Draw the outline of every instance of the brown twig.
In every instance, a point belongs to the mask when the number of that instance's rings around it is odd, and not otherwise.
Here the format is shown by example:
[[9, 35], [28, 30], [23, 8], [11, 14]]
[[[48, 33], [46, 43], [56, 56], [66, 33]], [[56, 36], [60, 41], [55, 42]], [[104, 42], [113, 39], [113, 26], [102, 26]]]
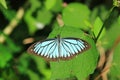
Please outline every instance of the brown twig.
[[[99, 47], [100, 52], [101, 54], [100, 55], [100, 59], [98, 65], [99, 66], [97, 68], [102, 71], [101, 72], [94, 80], [99, 80], [100, 76], [102, 79], [103, 80], [108, 80], [108, 79], [107, 75], [110, 69], [112, 62], [113, 58], [113, 54], [115, 49], [120, 42], [120, 36], [118, 36], [118, 37], [114, 43], [112, 47], [108, 52], [104, 52], [105, 50], [103, 48]], [[105, 53], [106, 55], [107, 56], [104, 55]], [[102, 57], [103, 57], [103, 58], [102, 59]]]
[[[14, 20], [10, 20], [12, 21], [7, 25], [3, 31], [4, 34], [9, 35], [11, 34], [14, 29], [18, 24], [19, 22], [22, 18], [24, 14], [24, 9], [23, 8], [19, 8], [19, 11], [18, 9], [16, 16], [12, 19]], [[5, 40], [5, 38], [3, 34], [0, 34], [0, 43], [3, 43]]]

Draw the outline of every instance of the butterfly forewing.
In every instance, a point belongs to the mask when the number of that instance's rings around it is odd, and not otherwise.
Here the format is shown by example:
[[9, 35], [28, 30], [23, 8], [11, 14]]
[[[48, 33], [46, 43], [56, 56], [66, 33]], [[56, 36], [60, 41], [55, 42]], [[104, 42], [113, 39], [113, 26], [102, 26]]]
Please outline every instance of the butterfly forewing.
[[89, 44], [86, 42], [82, 40], [75, 38], [63, 38], [61, 43], [63, 48], [64, 48], [65, 52], [64, 50], [64, 55], [67, 55], [67, 57], [71, 55], [72, 56], [78, 54], [76, 53], [80, 53], [88, 49], [89, 48]]
[[79, 53], [81, 53], [86, 50], [89, 49], [90, 45], [85, 41], [77, 38], [62, 38], [58, 39], [60, 38], [57, 38], [53, 39], [49, 39], [44, 41], [40, 41], [34, 44], [28, 48], [28, 52], [31, 53], [33, 53], [41, 56], [45, 58], [45, 59], [52, 60], [62, 59], [62, 60], [64, 59], [65, 60], [69, 59]]

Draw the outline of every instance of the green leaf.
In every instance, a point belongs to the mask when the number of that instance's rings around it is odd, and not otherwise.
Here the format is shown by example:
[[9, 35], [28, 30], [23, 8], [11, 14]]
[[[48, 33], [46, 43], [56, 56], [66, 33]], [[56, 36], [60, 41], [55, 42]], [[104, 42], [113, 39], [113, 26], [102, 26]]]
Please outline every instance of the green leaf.
[[120, 53], [119, 55], [120, 51], [120, 43], [119, 43], [115, 50], [113, 54], [113, 58], [112, 65], [110, 69], [109, 76], [110, 79], [108, 80], [120, 80]]
[[[30, 54], [24, 53], [19, 57], [19, 61], [17, 67], [17, 68], [21, 74], [25, 74], [29, 76], [30, 80], [34, 80], [32, 79], [39, 80], [49, 80], [50, 78], [50, 68], [49, 70], [46, 66], [46, 62], [38, 56], [36, 56], [32, 55], [32, 57]], [[34, 60], [35, 61], [35, 65], [34, 62], [31, 62], [31, 60]], [[42, 75], [43, 76], [40, 75], [41, 73]]]
[[[97, 17], [94, 23], [93, 31], [95, 35], [95, 37], [97, 37], [102, 27], [103, 23], [99, 17]], [[100, 36], [99, 39], [104, 35], [105, 35], [105, 29], [104, 27], [103, 31], [102, 31]]]
[[51, 73], [50, 68], [49, 70], [46, 66], [46, 64], [45, 60], [44, 60], [39, 56], [32, 56], [32, 57], [35, 61], [39, 72], [43, 74], [46, 79], [47, 80], [49, 80], [51, 75]]
[[14, 43], [10, 37], [1, 32], [2, 36], [3, 34], [5, 39], [6, 39], [6, 43], [5, 41], [7, 48], [8, 46], [9, 51], [12, 52], [16, 52], [20, 51], [20, 47], [19, 47]]
[[14, 10], [10, 9], [8, 9], [0, 8], [6, 19], [8, 19], [10, 21], [16, 16], [16, 12]]
[[14, 53], [15, 52], [17, 52], [21, 50], [21, 48], [15, 44], [12, 40], [11, 38], [10, 40], [10, 38], [6, 36], [6, 39], [7, 47], [9, 47], [9, 50]]
[[[45, 24], [40, 23], [36, 20], [37, 19], [32, 16], [33, 14], [37, 9], [42, 7], [42, 3], [38, 0], [30, 0], [31, 5], [30, 9], [26, 11], [24, 18], [25, 21], [28, 26], [29, 31], [31, 35], [33, 35], [37, 29], [41, 29], [42, 29], [44, 25]], [[41, 28], [41, 27], [42, 27], [42, 28]]]
[[20, 51], [20, 47], [16, 46], [14, 42], [6, 35], [0, 31], [0, 34], [3, 35], [6, 40], [5, 44], [1, 44], [0, 42], [0, 62], [1, 60], [0, 65], [1, 69], [2, 68], [8, 65], [10, 65], [6, 63], [11, 59], [13, 54], [11, 53], [15, 52]]
[[58, 12], [62, 10], [62, 3], [63, 5], [62, 0], [46, 0], [45, 2], [45, 6], [47, 10], [52, 10], [54, 12]]
[[41, 79], [36, 73], [29, 69], [28, 68], [27, 73], [29, 76], [30, 80], [41, 80]]
[[65, 25], [76, 27], [76, 28], [89, 29], [89, 27], [87, 27], [85, 23], [86, 23], [87, 20], [89, 20], [90, 11], [86, 5], [78, 3], [72, 3], [70, 4], [66, 7], [65, 8], [62, 13], [63, 17], [63, 22], [64, 20]]
[[32, 16], [32, 12], [30, 11], [26, 11], [26, 13], [24, 17], [24, 19], [26, 23], [28, 26], [28, 27], [30, 34], [32, 34], [39, 28], [36, 27], [37, 23], [37, 20]]
[[4, 68], [7, 64], [8, 66], [7, 62], [12, 58], [12, 54], [8, 47], [3, 45], [4, 44], [0, 44], [0, 68]]
[[71, 37], [80, 38], [87, 41], [91, 46], [91, 48], [81, 54], [77, 55], [77, 56], [70, 60], [62, 61], [50, 62], [52, 72], [51, 79], [52, 80], [60, 79], [63, 80], [67, 78], [73, 77], [71, 78], [75, 77], [79, 80], [83, 80], [91, 74], [92, 74], [95, 68], [96, 68], [98, 57], [98, 52], [95, 45], [94, 41], [92, 39], [85, 35], [86, 34], [79, 29], [75, 27], [65, 26], [61, 28], [58, 26], [56, 26], [52, 32], [50, 34], [48, 38], [52, 38], [59, 34], [60, 34], [60, 35], [62, 38], [67, 37]]
[[0, 80], [5, 80], [2, 78], [0, 78]]
[[104, 21], [108, 15], [109, 12], [105, 5], [98, 5], [100, 6], [96, 6], [92, 11], [90, 15], [90, 21], [93, 23], [96, 19], [98, 16], [99, 16], [102, 21]]
[[38, 22], [39, 22], [45, 25], [49, 24], [51, 21], [53, 16], [51, 12], [47, 10], [43, 9], [44, 10], [39, 10], [37, 13], [37, 18]]
[[19, 71], [19, 72], [23, 74], [24, 73], [25, 75], [28, 69], [30, 59], [30, 55], [26, 53], [23, 53], [19, 58], [17, 68]]
[[30, 11], [33, 13], [35, 11], [37, 10], [35, 9], [42, 7], [42, 5], [41, 1], [37, 0], [29, 0], [31, 4], [31, 6], [29, 10]]
[[1, 75], [4, 80], [14, 80], [12, 79], [16, 80], [19, 80], [18, 77], [13, 70], [14, 69], [9, 68], [4, 70], [3, 70]]
[[120, 28], [119, 26], [120, 24], [120, 17], [119, 15], [118, 19], [113, 22], [112, 23], [109, 27], [110, 27], [106, 32], [105, 36], [101, 38], [102, 44], [103, 45], [105, 49], [108, 49], [112, 47], [110, 46], [112, 46], [114, 42], [120, 34], [120, 30], [119, 32]]
[[7, 9], [6, 1], [4, 0], [0, 0], [0, 4], [6, 9]]

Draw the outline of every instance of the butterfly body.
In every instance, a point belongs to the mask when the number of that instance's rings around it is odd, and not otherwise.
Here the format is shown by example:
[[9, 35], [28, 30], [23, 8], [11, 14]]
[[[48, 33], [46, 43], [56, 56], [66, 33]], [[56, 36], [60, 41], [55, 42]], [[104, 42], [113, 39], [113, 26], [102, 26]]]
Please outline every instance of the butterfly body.
[[84, 51], [90, 48], [90, 45], [85, 41], [78, 38], [61, 38], [59, 34], [56, 38], [52, 39], [48, 39], [43, 41], [39, 41], [39, 42], [33, 44], [33, 45], [28, 48], [28, 52], [31, 53], [33, 53], [41, 56], [48, 60], [53, 60], [51, 61], [58, 60], [66, 60], [70, 59], [76, 55], [83, 52]]

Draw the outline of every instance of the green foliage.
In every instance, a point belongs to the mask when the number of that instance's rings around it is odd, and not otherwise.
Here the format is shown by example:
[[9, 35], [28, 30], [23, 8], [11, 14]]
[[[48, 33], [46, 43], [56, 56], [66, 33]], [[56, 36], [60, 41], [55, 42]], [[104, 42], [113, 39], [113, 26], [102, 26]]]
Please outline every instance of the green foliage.
[[120, 7], [120, 1], [118, 0], [113, 0], [113, 5], [119, 7]]
[[[49, 69], [46, 68], [46, 62], [44, 60], [37, 56], [31, 56], [30, 54], [26, 53], [25, 53], [19, 58], [18, 62], [19, 60], [17, 68], [18, 68], [18, 69], [21, 74], [28, 75], [30, 79], [31, 80], [35, 79], [36, 80], [40, 80], [38, 79], [45, 80], [49, 80], [50, 76], [51, 73]], [[40, 75], [41, 74], [43, 75]]]
[[6, 10], [7, 8], [6, 1], [4, 0], [0, 0], [0, 5], [2, 5]]
[[[116, 31], [116, 30], [120, 30], [119, 24], [120, 25], [120, 16], [118, 15], [118, 17], [116, 16], [116, 8], [114, 8], [115, 10], [114, 10], [115, 12], [111, 13], [112, 14], [115, 15], [115, 16], [111, 16], [114, 17], [114, 20], [112, 18], [108, 19], [108, 21], [106, 21], [107, 23], [103, 26], [109, 27], [108, 30], [106, 31], [106, 34], [104, 36], [101, 41], [102, 41], [102, 45], [105, 47], [105, 49], [108, 49], [108, 48], [112, 47], [113, 44], [113, 45], [118, 36], [119, 37], [120, 33], [119, 31]], [[108, 22], [109, 24], [107, 24]], [[111, 22], [111, 23], [110, 23]]]
[[47, 10], [50, 10], [54, 12], [58, 12], [61, 11], [62, 7], [62, 4], [63, 0], [46, 0], [45, 2], [45, 6]]
[[108, 16], [108, 13], [109, 11], [105, 5], [100, 5], [98, 6], [97, 6], [92, 10], [90, 18], [91, 22], [93, 23], [96, 18], [96, 17], [100, 17], [100, 19], [104, 21]]
[[[28, 25], [28, 27], [30, 34], [33, 34], [37, 29], [36, 24], [37, 22], [32, 15], [32, 12], [30, 11], [26, 11], [26, 13], [24, 19], [25, 20], [27, 25]], [[29, 24], [30, 23], [32, 24]]]
[[[94, 23], [93, 31], [95, 35], [95, 37], [97, 37], [102, 27], [103, 23], [99, 17], [97, 17]], [[105, 27], [102, 31], [100, 36], [99, 39], [104, 35], [105, 35]]]
[[[25, 21], [28, 26], [28, 27], [30, 34], [32, 34], [39, 28], [36, 27], [38, 22], [33, 16], [32, 17], [33, 11], [34, 13], [37, 8], [41, 8], [41, 2], [40, 2], [37, 0], [30, 0], [31, 6], [29, 10], [27, 10], [25, 15], [24, 18]], [[29, 24], [30, 23], [32, 24]], [[42, 24], [42, 23], [41, 22], [41, 24]]]
[[1, 60], [0, 65], [1, 69], [2, 68], [6, 66], [8, 61], [12, 58], [12, 57], [11, 53], [7, 50], [6, 51], [6, 46], [5, 46], [1, 44], [0, 45], [0, 52], [1, 50], [0, 58], [0, 62]]
[[15, 17], [16, 12], [14, 10], [1, 8], [0, 9], [3, 13], [6, 19], [10, 21]]
[[[108, 60], [102, 61], [104, 62], [102, 68], [98, 68], [99, 61], [101, 58], [100, 54], [108, 55], [103, 57], [108, 58], [106, 57], [112, 56], [113, 59], [112, 59], [107, 78], [109, 79], [107, 80], [119, 80], [120, 78], [120, 68], [119, 58], [120, 56], [120, 38], [119, 40], [120, 34], [120, 14], [119, 1], [115, 0], [114, 1], [114, 8], [113, 5], [108, 8], [106, 2], [99, 2], [102, 4], [96, 4], [96, 0], [88, 0], [90, 1], [85, 0], [84, 2], [66, 0], [39, 0], [17, 1], [10, 1], [0, 0], [0, 9], [1, 13], [0, 20], [0, 72], [0, 80], [36, 80], [91, 80], [95, 80], [96, 77], [100, 76], [102, 79], [102, 71], [106, 65], [107, 61]], [[62, 36], [60, 37], [62, 38], [69, 37], [73, 37], [82, 39], [86, 41], [90, 44], [90, 48], [82, 53], [75, 56], [72, 59], [63, 61], [61, 60], [53, 62], [49, 62], [38, 56], [32, 54], [28, 54], [26, 51], [29, 45], [33, 40], [35, 41], [54, 38], [58, 35]], [[21, 15], [24, 16], [19, 20], [20, 22], [21, 23], [17, 23], [12, 19], [18, 20]], [[22, 15], [20, 11], [17, 9], [23, 9], [24, 15]], [[107, 51], [110, 51], [113, 50], [113, 54], [112, 55]], [[115, 41], [118, 39], [116, 46], [114, 48]], [[98, 75], [97, 69], [99, 69], [101, 73], [99, 74]], [[99, 49], [99, 47], [103, 47], [103, 50]], [[4, 39], [2, 43], [1, 40], [3, 39], [4, 36]], [[59, 25], [64, 24], [62, 27]], [[28, 37], [32, 37], [33, 38], [28, 38]], [[95, 75], [95, 78], [94, 77], [93, 75]], [[6, 5], [7, 2], [7, 7]], [[8, 5], [8, 10], [7, 8]]]
[[[52, 38], [59, 34], [58, 32], [62, 32], [60, 33], [61, 35], [61, 37], [74, 37], [83, 39], [87, 41], [88, 41], [88, 42], [91, 46], [89, 50], [84, 52], [83, 53], [78, 55], [74, 58], [70, 60], [53, 62], [49, 63], [51, 64], [52, 75], [51, 78], [52, 78], [51, 80], [61, 79], [62, 80], [66, 78], [67, 78], [71, 77], [70, 78], [74, 76], [79, 80], [81, 80], [85, 79], [88, 75], [93, 73], [97, 63], [98, 56], [98, 52], [95, 48], [95, 46], [94, 41], [87, 36], [85, 36], [84, 32], [83, 32], [79, 29], [78, 29], [75, 27], [65, 26], [61, 28], [57, 26], [57, 28], [54, 28], [54, 29], [49, 36], [51, 38]], [[67, 33], [66, 31], [67, 29]], [[89, 65], [88, 63], [89, 61]]]
[[83, 5], [85, 4], [76, 3], [72, 3], [70, 4], [65, 8], [64, 9], [62, 14], [63, 16], [63, 20], [65, 24], [65, 25], [72, 26], [79, 28], [86, 29], [84, 30], [89, 29], [88, 25], [87, 27], [85, 23], [88, 19], [89, 20], [90, 11], [87, 6]]
[[3, 34], [6, 39], [6, 44], [4, 45], [5, 44], [0, 44], [0, 52], [1, 50], [0, 55], [0, 59], [1, 63], [0, 61], [0, 67], [3, 68], [6, 66], [10, 66], [11, 65], [7, 64], [9, 60], [10, 61], [13, 57], [13, 53], [20, 51], [20, 47], [16, 46], [14, 42], [7, 36], [2, 33], [1, 32], [2, 36]]
[[19, 80], [17, 76], [13, 71], [11, 68], [10, 70], [6, 71], [8, 70], [4, 70], [1, 75], [3, 77], [0, 79], [5, 80], [11, 80], [16, 79], [14, 80]]
[[38, 8], [42, 7], [42, 3], [38, 0], [29, 0], [31, 4], [30, 10], [27, 11], [31, 11], [32, 14], [37, 8]]
[[51, 75], [51, 72], [49, 68], [47, 68], [46, 64], [47, 64], [43, 59], [37, 56], [35, 56], [31, 57], [35, 60], [37, 67], [39, 71], [40, 72], [44, 75], [47, 80], [49, 80]]
[[[38, 11], [37, 14], [37, 21], [42, 23], [43, 24], [47, 25], [51, 23], [50, 22], [53, 16], [51, 12], [45, 9]], [[45, 19], [45, 17], [46, 17], [46, 18]]]
[[119, 43], [115, 50], [113, 54], [113, 59], [111, 69], [109, 75], [110, 79], [108, 80], [113, 80], [114, 79], [119, 80], [120, 79], [119, 74], [120, 76], [120, 69], [119, 71], [120, 67], [120, 61], [119, 63], [120, 53], [119, 55], [120, 51], [120, 43]]

